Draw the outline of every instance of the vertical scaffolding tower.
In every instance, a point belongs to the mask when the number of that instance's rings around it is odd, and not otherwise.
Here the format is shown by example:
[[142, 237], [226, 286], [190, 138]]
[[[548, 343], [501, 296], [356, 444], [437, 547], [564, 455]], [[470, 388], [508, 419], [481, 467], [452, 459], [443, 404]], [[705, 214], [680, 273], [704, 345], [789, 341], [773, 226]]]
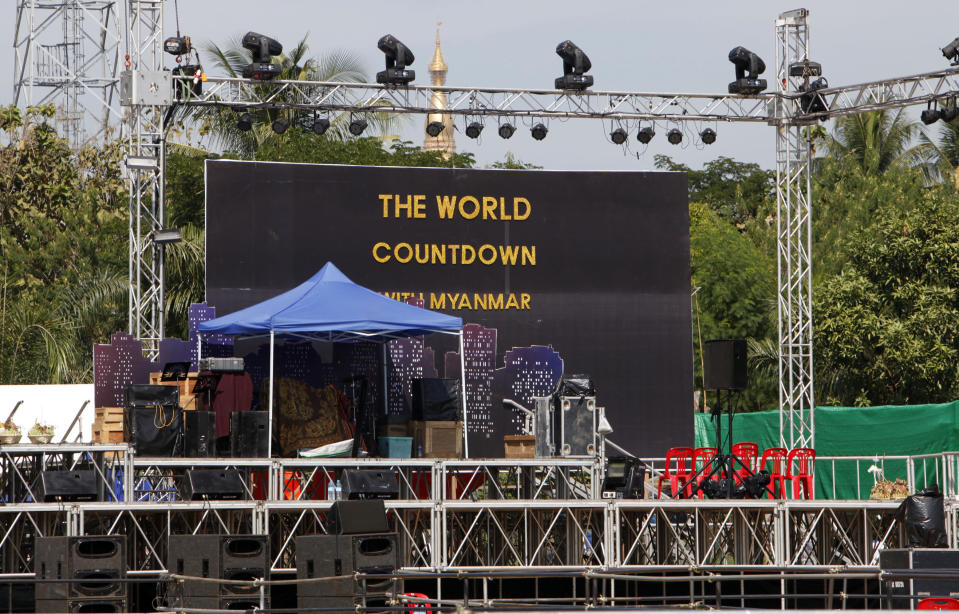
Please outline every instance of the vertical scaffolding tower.
[[[776, 129], [777, 254], [780, 428], [780, 443], [787, 448], [814, 447], [814, 418], [811, 251], [811, 150], [806, 127], [811, 121], [802, 119], [790, 106], [796, 104], [796, 100], [780, 97], [776, 109]], [[795, 94], [809, 84], [808, 58], [809, 42], [806, 8], [781, 13], [776, 22], [777, 52], [777, 86], [780, 94]], [[789, 68], [805, 62], [808, 70], [798, 71]]]
[[102, 138], [112, 121], [119, 122], [120, 115], [116, 93], [120, 58], [121, 28], [114, 0], [17, 0], [14, 39], [14, 104], [20, 106], [51, 104], [57, 107], [57, 119], [61, 134], [75, 150], [90, 139]]

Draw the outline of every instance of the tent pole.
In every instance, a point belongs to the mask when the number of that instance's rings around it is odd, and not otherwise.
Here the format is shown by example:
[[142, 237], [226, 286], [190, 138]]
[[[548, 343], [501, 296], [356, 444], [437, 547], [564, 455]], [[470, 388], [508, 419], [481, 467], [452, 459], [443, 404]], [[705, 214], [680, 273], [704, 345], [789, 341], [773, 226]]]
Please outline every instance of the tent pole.
[[274, 355], [275, 333], [271, 329], [270, 336], [269, 371], [269, 389], [268, 418], [269, 424], [268, 435], [268, 451], [267, 458], [272, 458], [272, 440], [273, 418], [274, 390]]
[[202, 357], [202, 333], [197, 329], [197, 371], [199, 371], [199, 364]]
[[468, 428], [467, 407], [466, 398], [467, 394], [466, 389], [466, 360], [464, 346], [464, 341], [463, 330], [459, 331], [459, 352], [461, 360], [461, 376], [460, 380], [463, 415], [463, 443], [464, 457], [469, 458], [468, 443]]

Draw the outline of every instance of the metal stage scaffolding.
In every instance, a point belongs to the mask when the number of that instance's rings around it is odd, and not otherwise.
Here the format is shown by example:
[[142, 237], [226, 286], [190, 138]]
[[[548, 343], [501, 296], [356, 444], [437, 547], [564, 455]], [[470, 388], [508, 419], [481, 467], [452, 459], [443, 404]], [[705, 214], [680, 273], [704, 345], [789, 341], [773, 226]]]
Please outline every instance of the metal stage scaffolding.
[[[402, 499], [386, 502], [392, 525], [400, 536], [402, 561], [405, 572], [449, 572], [468, 570], [561, 570], [586, 569], [670, 572], [702, 568], [795, 571], [877, 569], [879, 549], [905, 546], [906, 535], [896, 515], [899, 501], [755, 500], [604, 500], [598, 494], [603, 465], [595, 459], [491, 459], [487, 460], [373, 459], [220, 459], [138, 458], [124, 445], [0, 446], [4, 505], [0, 505], [0, 579], [31, 578], [33, 541], [37, 536], [123, 534], [129, 539], [132, 573], [153, 576], [166, 572], [167, 537], [174, 534], [269, 534], [273, 572], [291, 572], [295, 567], [295, 537], [325, 533], [331, 501], [325, 498], [327, 481], [344, 468], [377, 469], [397, 476]], [[41, 470], [93, 467], [100, 482], [101, 502], [37, 503], [33, 494]], [[183, 501], [179, 485], [187, 468], [215, 469], [236, 468], [246, 477], [247, 499], [234, 501]], [[957, 546], [957, 500], [948, 496], [946, 510], [950, 544]]]

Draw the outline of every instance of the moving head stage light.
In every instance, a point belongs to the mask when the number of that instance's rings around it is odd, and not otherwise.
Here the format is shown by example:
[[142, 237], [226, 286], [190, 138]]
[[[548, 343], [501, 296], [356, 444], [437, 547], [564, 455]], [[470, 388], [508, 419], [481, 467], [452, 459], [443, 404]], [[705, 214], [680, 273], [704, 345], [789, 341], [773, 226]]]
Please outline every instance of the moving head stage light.
[[244, 48], [250, 50], [253, 54], [253, 62], [245, 67], [242, 74], [244, 78], [264, 81], [273, 79], [281, 73], [281, 67], [270, 62], [271, 56], [280, 55], [283, 49], [282, 45], [276, 40], [254, 32], [248, 32], [243, 38], [241, 43]]
[[941, 50], [944, 57], [948, 60], [952, 60], [952, 65], [959, 65], [959, 37], [958, 37], [944, 47]]
[[757, 77], [764, 72], [766, 67], [764, 61], [756, 54], [739, 45], [729, 52], [728, 59], [734, 64], [736, 80], [729, 84], [728, 89], [729, 94], [737, 94], [754, 95], [762, 92], [767, 86], [766, 80]]
[[556, 52], [563, 61], [563, 76], [556, 78], [554, 84], [555, 88], [559, 90], [574, 90], [581, 91], [586, 89], [594, 84], [593, 76], [584, 74], [591, 69], [591, 62], [584, 52], [570, 40], [562, 41], [557, 47]]
[[377, 73], [376, 78], [378, 84], [407, 85], [415, 79], [415, 71], [405, 68], [414, 62], [414, 54], [401, 42], [391, 35], [387, 34], [380, 38], [377, 46], [385, 55], [385, 70]]

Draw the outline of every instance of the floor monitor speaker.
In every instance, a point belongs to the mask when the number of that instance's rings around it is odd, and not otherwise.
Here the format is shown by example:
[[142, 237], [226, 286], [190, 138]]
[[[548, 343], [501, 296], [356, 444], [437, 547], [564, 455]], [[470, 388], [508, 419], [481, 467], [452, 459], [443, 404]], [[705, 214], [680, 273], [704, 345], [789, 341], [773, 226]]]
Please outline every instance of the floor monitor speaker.
[[38, 499], [45, 502], [66, 501], [96, 501], [98, 497], [98, 486], [94, 470], [61, 470], [59, 471], [42, 471]]
[[182, 500], [192, 501], [197, 500], [238, 500], [247, 498], [247, 490], [239, 471], [235, 469], [191, 469], [186, 471], [181, 491]]
[[709, 390], [733, 390], [740, 391], [747, 388], [747, 348], [745, 339], [708, 340], [704, 346], [704, 389]]
[[330, 511], [329, 524], [329, 531], [334, 534], [340, 534], [344, 535], [387, 532], [389, 528], [385, 506], [382, 498], [372, 500], [342, 500], [334, 502]]
[[345, 469], [342, 473], [342, 486], [344, 499], [351, 500], [362, 499], [397, 499], [399, 495], [398, 483], [395, 475], [392, 471], [370, 470], [355, 470]]

